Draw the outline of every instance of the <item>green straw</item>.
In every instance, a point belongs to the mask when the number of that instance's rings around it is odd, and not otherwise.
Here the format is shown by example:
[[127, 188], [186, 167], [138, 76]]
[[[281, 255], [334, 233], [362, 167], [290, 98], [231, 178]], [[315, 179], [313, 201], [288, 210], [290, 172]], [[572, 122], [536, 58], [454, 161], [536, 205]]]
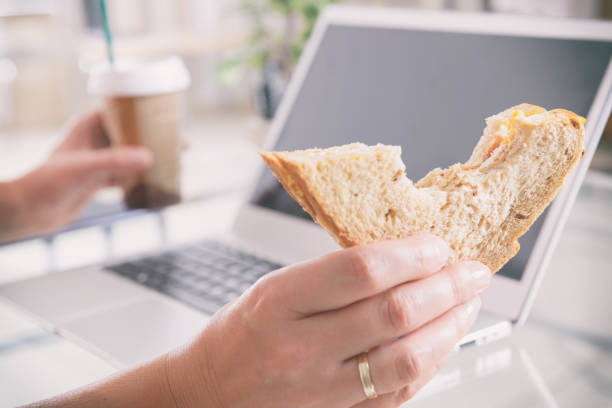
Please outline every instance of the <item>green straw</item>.
[[112, 42], [112, 38], [108, 21], [106, 10], [106, 0], [99, 0], [101, 12], [102, 25], [103, 27], [107, 48], [108, 59], [111, 66], [112, 67], [114, 63], [113, 51]]

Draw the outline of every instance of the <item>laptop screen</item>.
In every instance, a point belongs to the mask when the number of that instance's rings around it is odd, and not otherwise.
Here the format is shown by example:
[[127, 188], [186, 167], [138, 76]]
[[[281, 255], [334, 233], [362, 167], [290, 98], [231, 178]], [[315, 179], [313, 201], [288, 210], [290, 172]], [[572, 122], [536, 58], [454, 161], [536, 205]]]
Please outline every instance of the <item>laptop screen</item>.
[[[445, 167], [468, 159], [485, 126], [484, 118], [524, 101], [550, 108], [563, 107], [586, 117], [612, 54], [612, 42], [468, 34], [385, 28], [331, 25], [326, 31], [275, 145], [274, 150], [288, 150], [339, 145], [357, 141], [369, 144], [379, 143], [401, 145], [407, 176], [415, 182], [435, 167]], [[262, 174], [251, 200], [252, 204], [311, 220], [309, 216], [283, 189], [267, 168]], [[541, 217], [520, 240], [521, 251], [498, 273], [520, 281], [545, 216]]]

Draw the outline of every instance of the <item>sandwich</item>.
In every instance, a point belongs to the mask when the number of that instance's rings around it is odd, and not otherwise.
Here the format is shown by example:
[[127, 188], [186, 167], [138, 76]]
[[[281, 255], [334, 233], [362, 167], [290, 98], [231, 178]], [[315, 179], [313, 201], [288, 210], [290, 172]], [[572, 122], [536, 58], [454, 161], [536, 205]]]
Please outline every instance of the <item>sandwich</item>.
[[378, 145], [372, 146], [356, 143], [325, 149], [318, 148], [288, 152], [261, 152], [262, 158], [286, 190], [318, 224], [328, 231], [343, 248], [385, 240], [400, 239], [421, 232], [428, 232], [444, 238], [451, 248], [451, 262], [462, 260], [477, 260], [487, 265], [494, 274], [519, 250], [518, 238], [525, 233], [556, 195], [568, 174], [584, 154], [584, 118], [564, 109], [547, 110], [530, 104], [521, 104], [486, 119], [486, 127], [470, 158], [463, 164], [455, 164], [445, 169], [435, 168], [416, 183], [407, 178], [399, 146]]

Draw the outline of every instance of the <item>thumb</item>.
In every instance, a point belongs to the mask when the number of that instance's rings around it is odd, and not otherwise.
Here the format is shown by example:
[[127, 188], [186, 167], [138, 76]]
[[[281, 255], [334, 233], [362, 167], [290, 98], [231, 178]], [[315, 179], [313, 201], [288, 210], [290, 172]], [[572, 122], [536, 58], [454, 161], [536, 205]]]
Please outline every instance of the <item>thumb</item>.
[[77, 152], [71, 154], [70, 166], [74, 175], [80, 178], [82, 177], [86, 178], [98, 176], [120, 176], [138, 173], [146, 169], [152, 164], [153, 160], [151, 152], [147, 149], [143, 147], [131, 147], [123, 146], [118, 147], [96, 150]]
[[109, 147], [109, 142], [108, 137], [105, 132], [102, 117], [100, 111], [93, 111], [85, 115], [80, 116], [65, 126], [62, 132], [68, 135], [54, 151], [54, 154], [62, 153], [71, 151]]
[[150, 151], [144, 147], [126, 146], [115, 147], [84, 152], [80, 158], [75, 157], [72, 165], [75, 178], [86, 182], [89, 189], [94, 192], [101, 187], [119, 185], [130, 180], [150, 166], [153, 162], [153, 157]]

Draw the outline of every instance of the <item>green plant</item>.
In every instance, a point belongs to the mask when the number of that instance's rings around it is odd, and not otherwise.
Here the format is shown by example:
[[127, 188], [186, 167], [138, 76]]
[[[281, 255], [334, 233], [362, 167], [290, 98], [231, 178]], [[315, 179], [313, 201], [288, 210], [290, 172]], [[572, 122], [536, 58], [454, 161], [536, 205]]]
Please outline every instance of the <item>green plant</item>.
[[252, 27], [246, 46], [235, 55], [221, 62], [217, 68], [217, 77], [222, 83], [231, 84], [236, 82], [243, 75], [245, 68], [249, 67], [261, 70], [270, 62], [277, 66], [286, 80], [290, 77], [293, 69], [314, 27], [318, 15], [325, 6], [338, 0], [244, 0], [241, 7], [242, 11], [249, 17]]

